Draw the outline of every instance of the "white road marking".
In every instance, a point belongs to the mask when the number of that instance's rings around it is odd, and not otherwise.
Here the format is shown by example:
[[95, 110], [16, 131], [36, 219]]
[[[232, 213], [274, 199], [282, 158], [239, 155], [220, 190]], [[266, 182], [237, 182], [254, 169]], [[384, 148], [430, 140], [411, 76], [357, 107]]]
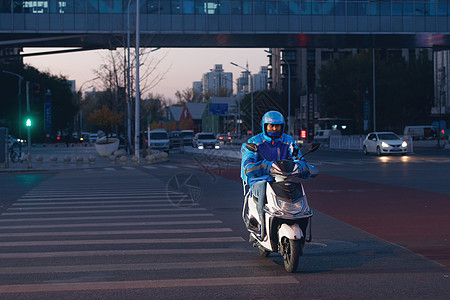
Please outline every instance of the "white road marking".
[[[18, 215], [18, 216], [23, 215], [50, 215], [55, 214], [59, 215], [70, 214], [84, 214], [103, 213], [107, 213], [116, 212], [120, 213], [139, 212], [153, 212], [172, 211], [176, 208], [172, 206], [172, 207], [165, 209], [135, 209], [119, 210], [113, 211], [115, 210], [96, 210], [82, 211], [76, 210], [60, 211], [52, 212], [54, 211], [42, 212], [22, 212], [24, 213], [16, 212], [10, 212], [8, 211], [2, 214], [3, 216]], [[203, 211], [207, 209], [203, 208], [185, 208], [185, 210], [194, 211]]]
[[105, 290], [138, 289], [172, 288], [177, 287], [195, 287], [218, 286], [232, 286], [239, 285], [243, 286], [252, 285], [259, 285], [263, 286], [285, 284], [298, 284], [299, 282], [292, 276], [265, 276], [261, 277], [235, 277], [219, 278], [185, 279], [163, 280], [151, 280], [95, 282], [73, 283], [60, 283], [38, 284], [32, 284], [0, 285], [0, 293], [4, 294], [9, 293], [54, 292]]
[[[141, 219], [145, 218], [149, 219], [158, 218], [173, 218], [196, 217], [211, 217], [215, 215], [208, 213], [204, 213], [202, 214], [154, 214], [150, 215], [148, 214], [138, 215], [132, 214], [134, 215], [104, 216], [97, 216], [75, 217], [55, 217], [51, 218], [47, 217], [43, 218], [28, 218], [0, 219], [0, 223], [7, 223], [9, 224], [13, 222], [23, 222], [42, 221], [44, 220], [49, 222], [64, 221], [94, 220], [117, 219]], [[179, 211], [184, 211], [183, 209]]]
[[[3, 275], [12, 274], [61, 273], [86, 272], [104, 272], [138, 270], [162, 270], [185, 269], [211, 269], [211, 261], [198, 261], [196, 262], [178, 262], [172, 263], [168, 262], [158, 263], [113, 264], [80, 265], [60, 266], [46, 266], [14, 267], [0, 267], [0, 274]], [[235, 260], [233, 261], [214, 261], [214, 268], [231, 268], [250, 267], [273, 266], [275, 265], [273, 261], [267, 260]]]
[[161, 249], [139, 250], [108, 250], [86, 251], [72, 251], [50, 252], [27, 252], [19, 253], [21, 252], [0, 253], [0, 259], [19, 259], [42, 258], [71, 257], [115, 256], [157, 255], [177, 255], [184, 254], [198, 254], [202, 255], [207, 254], [236, 253], [254, 253], [253, 249], [247, 250], [227, 247], [225, 248], [192, 249], [187, 248], [180, 250], [179, 248], [173, 249]]
[[[154, 199], [136, 200], [132, 200], [128, 199], [125, 201], [120, 200], [116, 200], [108, 201], [108, 199], [97, 201], [73, 201], [73, 202], [68, 199], [70, 201], [53, 201], [53, 199], [36, 199], [29, 201], [22, 201], [14, 204], [10, 207], [34, 207], [32, 206], [43, 207], [48, 206], [49, 208], [53, 208], [57, 205], [62, 208], [69, 207], [73, 205], [90, 204], [95, 205], [93, 204], [103, 205], [108, 204], [107, 205], [119, 203], [125, 205], [139, 203], [166, 203], [170, 201], [164, 198], [167, 196], [161, 196], [162, 200]], [[176, 196], [183, 197], [181, 194]]]
[[[41, 198], [37, 199], [38, 201], [47, 200], [87, 200], [91, 199], [96, 200], [106, 199], [104, 200], [113, 199], [122, 199], [132, 201], [132, 199], [160, 199], [163, 197], [165, 198], [167, 194], [163, 192], [163, 194], [157, 196], [143, 195], [135, 196], [137, 195], [131, 196], [127, 195], [117, 196], [110, 196], [104, 195], [92, 197], [73, 197], [51, 198]], [[175, 197], [179, 195], [181, 196], [185, 196], [178, 193], [170, 193]], [[28, 201], [31, 199], [27, 198], [26, 200]]]
[[60, 232], [62, 231], [54, 232], [34, 232], [12, 233], [0, 233], [0, 237], [38, 237], [57, 236], [81, 236], [104, 235], [117, 235], [140, 234], [180, 234], [203, 233], [215, 233], [232, 232], [231, 228], [202, 228], [198, 229], [162, 229], [140, 230], [135, 230], [95, 231], [68, 231]]
[[[76, 209], [94, 209], [103, 208], [107, 211], [114, 211], [115, 208], [122, 208], [145, 207], [173, 207], [169, 200], [166, 200], [165, 203], [156, 203], [134, 204], [116, 205], [109, 203], [102, 203], [102, 205], [95, 205], [81, 206], [77, 204], [71, 205], [55, 205], [55, 203], [51, 206], [43, 208], [41, 207], [35, 208], [37, 207], [13, 207], [8, 209], [8, 211], [26, 211], [30, 212], [35, 211], [42, 211], [43, 209], [48, 210], [62, 209], [66, 210], [72, 207]], [[198, 204], [195, 203], [191, 205], [197, 206]]]
[[122, 168], [126, 170], [136, 170], [136, 168], [134, 167], [123, 166]]
[[135, 226], [155, 226], [178, 225], [196, 225], [209, 224], [207, 225], [216, 224], [222, 224], [223, 222], [219, 220], [205, 220], [183, 221], [175, 221], [170, 221], [142, 222], [133, 222], [103, 223], [83, 223], [61, 224], [51, 224], [39, 225], [35, 224], [31, 225], [14, 225], [10, 226], [2, 225], [2, 229], [36, 229], [69, 228], [81, 228], [86, 227], [90, 228], [97, 227], [112, 227]]
[[177, 166], [169, 165], [161, 165], [161, 167], [172, 169], [177, 169], [178, 167]]
[[62, 240], [40, 241], [24, 241], [8, 242], [2, 241], [0, 244], [0, 248], [5, 247], [42, 246], [62, 246], [73, 245], [77, 246], [84, 245], [119, 245], [124, 244], [128, 245], [133, 244], [152, 244], [191, 243], [228, 243], [241, 242], [246, 241], [241, 237], [213, 237], [209, 238], [188, 238], [156, 239], [120, 239], [98, 240]]
[[143, 168], [150, 169], [158, 169], [156, 167], [152, 166], [143, 166]]

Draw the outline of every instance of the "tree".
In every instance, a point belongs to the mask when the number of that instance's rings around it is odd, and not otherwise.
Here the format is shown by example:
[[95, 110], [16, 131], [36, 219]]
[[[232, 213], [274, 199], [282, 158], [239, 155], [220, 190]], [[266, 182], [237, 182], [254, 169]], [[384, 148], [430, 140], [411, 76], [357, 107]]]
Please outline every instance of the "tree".
[[201, 99], [201, 95], [197, 95], [199, 94], [192, 88], [187, 88], [181, 91], [177, 90], [175, 94], [175, 98], [176, 97], [178, 101], [177, 103], [179, 104], [183, 104], [189, 102], [199, 102]]
[[[95, 75], [98, 76], [102, 83], [106, 96], [107, 105], [116, 113], [127, 113], [126, 103], [127, 87], [130, 84], [130, 107], [134, 107], [135, 96], [135, 76], [136, 54], [135, 49], [130, 49], [130, 83], [127, 82], [127, 62], [124, 53], [126, 51], [118, 50], [113, 50], [108, 52], [103, 58], [104, 62], [99, 69], [94, 71]], [[140, 91], [141, 99], [164, 78], [164, 74], [169, 70], [160, 73], [157, 72], [159, 65], [166, 55], [161, 58], [157, 58], [153, 55], [148, 55], [153, 51], [146, 49], [141, 49], [139, 55], [140, 63], [143, 67], [140, 68]], [[129, 115], [132, 120], [135, 112], [132, 108]], [[139, 117], [142, 121], [142, 112]], [[123, 45], [126, 45], [124, 40]]]
[[150, 94], [148, 98], [142, 101], [141, 108], [142, 106], [141, 122], [144, 122], [145, 125], [149, 119], [153, 122], [160, 122], [165, 120], [165, 106], [162, 97], [158, 96], [159, 95], [153, 96], [155, 95]]
[[89, 121], [97, 125], [105, 132], [106, 136], [106, 143], [108, 143], [108, 137], [115, 127], [123, 121], [122, 117], [123, 113], [117, 114], [115, 113], [110, 110], [107, 105], [103, 105], [101, 109], [97, 110], [90, 114], [89, 119]]
[[[30, 82], [30, 88], [35, 84], [40, 84], [40, 91], [38, 94], [30, 95], [30, 110], [33, 115], [34, 123], [32, 134], [32, 139], [37, 142], [44, 141], [46, 134], [48, 133], [52, 136], [56, 136], [57, 131], [65, 129], [70, 129], [77, 111], [77, 102], [70, 88], [70, 84], [64, 76], [57, 76], [46, 72], [42, 72], [32, 66], [19, 63], [8, 63], [10, 64], [0, 65], [0, 69], [9, 71], [20, 75], [24, 77], [22, 84], [21, 115], [25, 118], [26, 110], [26, 81]], [[0, 88], [2, 92], [2, 101], [0, 101], [0, 126], [7, 126], [12, 134], [18, 136], [19, 102], [17, 98], [18, 92], [18, 80], [16, 77], [0, 72]], [[46, 132], [43, 108], [47, 99], [51, 104], [51, 131]], [[52, 93], [49, 100], [48, 92]], [[26, 131], [22, 130], [22, 133]]]

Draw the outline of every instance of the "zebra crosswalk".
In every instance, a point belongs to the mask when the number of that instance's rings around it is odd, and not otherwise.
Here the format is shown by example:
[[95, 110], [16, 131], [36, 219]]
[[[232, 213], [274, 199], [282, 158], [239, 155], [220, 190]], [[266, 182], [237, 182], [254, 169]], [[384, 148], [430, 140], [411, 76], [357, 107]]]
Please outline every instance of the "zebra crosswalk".
[[[279, 267], [270, 260], [259, 260], [258, 256], [243, 237], [237, 234], [211, 212], [197, 203], [189, 207], [177, 207], [173, 199], [187, 196], [182, 192], [167, 188], [152, 175], [144, 172], [137, 172], [135, 167], [123, 168], [124, 176], [118, 176], [108, 167], [98, 173], [74, 172], [62, 172], [37, 186], [19, 198], [0, 217], [0, 298], [16, 295], [25, 297], [50, 292], [55, 293], [96, 291], [103, 290], [128, 291], [132, 289], [153, 289], [163, 287], [178, 288], [225, 286], [244, 286], [266, 284], [297, 284], [297, 279], [289, 275], [273, 276], [273, 273], [266, 274], [260, 267]], [[230, 274], [223, 279], [220, 270], [226, 268]]]

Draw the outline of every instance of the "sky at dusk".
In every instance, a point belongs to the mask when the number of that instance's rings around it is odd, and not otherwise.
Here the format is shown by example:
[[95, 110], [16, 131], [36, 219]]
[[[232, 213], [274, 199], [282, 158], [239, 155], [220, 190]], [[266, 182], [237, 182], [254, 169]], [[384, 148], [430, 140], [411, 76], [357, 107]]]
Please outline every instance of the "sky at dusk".
[[[163, 48], [149, 54], [155, 56], [157, 62], [159, 57], [161, 61], [158, 67], [158, 73], [165, 74], [163, 79], [152, 91], [152, 93], [162, 95], [167, 99], [175, 99], [174, 93], [178, 90], [183, 90], [187, 88], [192, 88], [192, 82], [201, 80], [203, 74], [214, 68], [214, 64], [222, 64], [225, 72], [233, 72], [233, 82], [238, 78], [243, 70], [230, 64], [230, 61], [245, 67], [248, 62], [248, 69], [253, 73], [258, 73], [261, 66], [266, 66], [268, 59], [264, 49], [210, 48]], [[104, 58], [107, 54], [108, 50], [97, 50], [92, 51], [25, 57], [24, 62], [42, 71], [47, 71], [54, 75], [64, 75], [70, 80], [76, 80], [76, 88], [79, 89], [82, 84], [95, 77], [94, 70], [98, 68], [104, 62]], [[56, 49], [24, 48], [25, 53], [39, 52], [45, 50], [58, 50]], [[83, 88], [84, 91], [91, 84], [86, 84]], [[235, 93], [236, 86], [234, 83], [233, 88]]]

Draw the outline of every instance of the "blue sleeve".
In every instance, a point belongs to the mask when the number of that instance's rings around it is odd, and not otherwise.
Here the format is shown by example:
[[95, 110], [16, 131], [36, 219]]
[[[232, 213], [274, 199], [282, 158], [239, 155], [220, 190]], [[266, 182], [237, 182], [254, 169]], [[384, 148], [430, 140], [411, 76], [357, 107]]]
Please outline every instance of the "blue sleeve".
[[258, 154], [248, 150], [244, 143], [241, 148], [242, 159], [241, 164], [241, 178], [247, 183], [250, 178], [263, 176], [265, 175], [269, 175], [269, 171], [271, 167], [273, 162], [263, 159], [259, 159]]
[[312, 165], [306, 162], [305, 158], [302, 155], [300, 150], [293, 139], [292, 140], [289, 149], [292, 156], [294, 149], [298, 149], [298, 157], [293, 157], [295, 163], [298, 165], [302, 172], [302, 177], [307, 178], [312, 178], [317, 176], [318, 174], [318, 169]]
[[312, 165], [306, 162], [306, 161], [302, 156], [301, 160], [294, 160], [294, 161], [298, 166], [301, 170], [303, 179], [304, 178], [312, 178], [317, 176], [318, 174], [318, 169]]

